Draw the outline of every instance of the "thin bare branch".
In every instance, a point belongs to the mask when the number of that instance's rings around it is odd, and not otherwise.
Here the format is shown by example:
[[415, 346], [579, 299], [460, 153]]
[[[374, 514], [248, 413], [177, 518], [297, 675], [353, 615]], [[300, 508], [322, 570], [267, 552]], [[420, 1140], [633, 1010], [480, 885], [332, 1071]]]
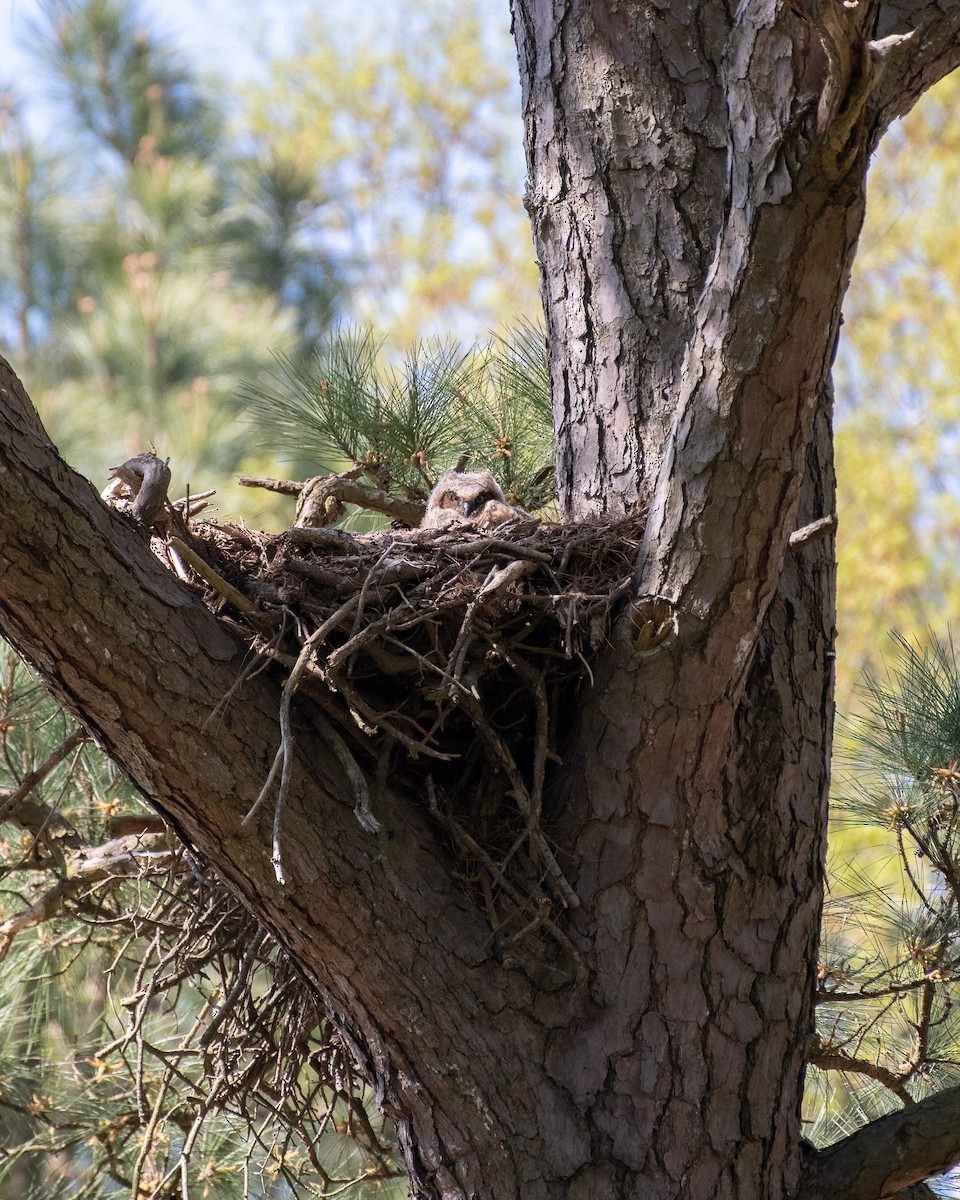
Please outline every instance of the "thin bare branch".
[[913, 1104], [913, 1098], [906, 1088], [906, 1076], [884, 1067], [874, 1060], [847, 1054], [843, 1050], [818, 1041], [808, 1056], [808, 1063], [823, 1070], [862, 1075], [883, 1085], [905, 1105]]
[[4, 820], [43, 780], [47, 775], [89, 739], [89, 735], [84, 729], [77, 729], [51, 753], [42, 765], [27, 774], [12, 792], [2, 794], [2, 803], [0, 803], [0, 821]]

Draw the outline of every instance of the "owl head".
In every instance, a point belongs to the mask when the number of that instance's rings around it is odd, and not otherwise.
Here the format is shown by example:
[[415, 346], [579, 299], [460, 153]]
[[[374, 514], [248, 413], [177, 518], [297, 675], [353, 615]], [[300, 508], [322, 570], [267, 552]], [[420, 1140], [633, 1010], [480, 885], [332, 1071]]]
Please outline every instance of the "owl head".
[[460, 519], [469, 520], [478, 516], [485, 505], [493, 499], [504, 503], [506, 499], [502, 489], [488, 469], [475, 472], [463, 472], [448, 469], [441, 477], [429, 497], [426, 508], [427, 516], [442, 510], [452, 510]]

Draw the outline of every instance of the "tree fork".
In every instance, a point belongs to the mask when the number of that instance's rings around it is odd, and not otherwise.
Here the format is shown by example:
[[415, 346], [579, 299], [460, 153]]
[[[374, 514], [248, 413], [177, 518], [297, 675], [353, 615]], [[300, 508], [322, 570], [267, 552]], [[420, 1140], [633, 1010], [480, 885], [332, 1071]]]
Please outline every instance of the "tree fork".
[[[957, 11], [911, 11], [908, 25], [894, 6], [744, 4], [734, 15], [716, 5], [622, 6], [513, 0], [514, 27], [521, 69], [529, 178], [527, 196], [541, 271], [553, 383], [560, 501], [569, 517], [629, 510], [645, 488], [652, 499], [636, 595], [670, 607], [676, 635], [631, 658], [628, 636], [597, 670], [597, 700], [582, 709], [566, 793], [571, 834], [581, 830], [573, 859], [591, 872], [572, 885], [597, 899], [572, 921], [600, 968], [591, 979], [598, 1015], [568, 1041], [559, 1075], [578, 1086], [580, 1100], [606, 1109], [609, 1130], [637, 1129], [648, 1153], [636, 1163], [652, 1195], [780, 1197], [798, 1187], [803, 1051], [812, 1016], [832, 714], [833, 538], [787, 554], [793, 532], [828, 521], [834, 510], [829, 374], [843, 297], [861, 224], [867, 156], [886, 124], [957, 60]], [[920, 80], [897, 50], [922, 39], [931, 50]], [[622, 1000], [629, 973], [635, 1005]]]
[[[544, 1076], [526, 1097], [527, 1117], [516, 1109], [512, 1073], [530, 1051], [532, 985], [491, 958], [486, 921], [442, 868], [445, 851], [418, 810], [386, 792], [377, 795], [382, 837], [365, 832], [353, 811], [352, 792], [339, 761], [321, 738], [299, 738], [296, 786], [284, 813], [284, 862], [291, 886], [279, 888], [273, 873], [269, 814], [241, 827], [268, 773], [277, 745], [281, 687], [262, 672], [248, 679], [247, 646], [152, 555], [136, 525], [106, 507], [92, 487], [59, 459], [10, 366], [0, 357], [0, 633], [33, 665], [54, 696], [79, 719], [188, 844], [210, 861], [283, 945], [315, 986], [399, 1127], [419, 1194], [483, 1194], [483, 1178], [507, 1190], [518, 1185], [513, 1157], [519, 1157], [513, 1125], [536, 1123], [535, 1112], [556, 1089]], [[495, 1026], [478, 1019], [512, 1004], [518, 1011]], [[435, 1000], [423, 982], [434, 980]]]
[[[584, 984], [550, 983], [548, 971], [493, 960], [484, 916], [459, 885], [438, 833], [411, 797], [385, 792], [375, 804], [382, 835], [360, 828], [341, 765], [322, 739], [298, 738], [299, 769], [286, 807], [285, 890], [274, 880], [267, 815], [240, 830], [276, 752], [280, 683], [264, 674], [244, 678], [244, 645], [153, 559], [137, 534], [56, 458], [5, 363], [0, 366], [0, 628], [184, 837], [217, 866], [315, 983], [401, 1128], [416, 1197], [780, 1199], [815, 1177], [801, 1153], [799, 1109], [819, 915], [831, 704], [833, 554], [829, 537], [789, 552], [790, 535], [833, 513], [828, 373], [846, 280], [861, 222], [866, 158], [887, 123], [960, 59], [960, 4], [798, 3], [615, 5], [605, 0], [514, 0], [530, 173], [528, 198], [542, 270], [554, 392], [561, 504], [569, 517], [625, 512], [648, 494], [651, 514], [633, 599], [670, 613], [639, 646], [626, 617], [579, 697], [555, 808], [560, 866], [580, 901], [565, 929], [585, 963]], [[916, 1153], [891, 1176], [902, 1187], [931, 1167], [932, 1157]], [[939, 1145], [937, 1167], [959, 1152]], [[229, 702], [242, 677], [242, 703]]]

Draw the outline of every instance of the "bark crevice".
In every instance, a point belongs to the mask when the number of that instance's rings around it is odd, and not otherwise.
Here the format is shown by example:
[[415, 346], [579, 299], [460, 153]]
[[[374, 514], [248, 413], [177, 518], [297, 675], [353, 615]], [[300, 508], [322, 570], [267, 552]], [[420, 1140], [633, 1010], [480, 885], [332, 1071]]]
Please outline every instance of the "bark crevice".
[[[829, 536], [789, 552], [790, 535], [833, 512], [828, 377], [844, 288], [861, 224], [867, 155], [885, 124], [960, 59], [960, 3], [862, 5], [860, 39], [915, 30], [912, 59], [892, 52], [864, 100], [852, 72], [839, 71], [844, 129], [815, 128], [830, 61], [814, 32], [824, 4], [612, 6], [604, 0], [514, 0], [535, 231], [550, 344], [562, 500], [570, 517], [623, 513], [650, 494], [651, 510], [635, 591], [670, 606], [642, 648], [626, 613], [572, 700], [562, 773], [548, 797], [558, 860], [580, 902], [561, 925], [586, 967], [583, 979], [547, 986], [546, 973], [491, 954], [489, 917], [458, 877], [442, 832], [399, 777], [382, 790], [374, 835], [357, 820], [349, 772], [323, 735], [297, 737], [298, 768], [284, 808], [287, 888], [273, 876], [268, 813], [242, 826], [275, 757], [282, 680], [266, 672], [242, 683], [245, 643], [154, 560], [140, 539], [55, 457], [13, 376], [0, 363], [0, 628], [192, 846], [208, 857], [297, 961], [362, 1059], [404, 1136], [415, 1197], [786, 1200], [802, 1181], [799, 1104], [813, 996], [831, 715], [833, 544]], [[950, 1159], [942, 1149], [905, 1170], [890, 1158], [880, 1187], [895, 1187]], [[309, 729], [306, 696], [292, 715]]]

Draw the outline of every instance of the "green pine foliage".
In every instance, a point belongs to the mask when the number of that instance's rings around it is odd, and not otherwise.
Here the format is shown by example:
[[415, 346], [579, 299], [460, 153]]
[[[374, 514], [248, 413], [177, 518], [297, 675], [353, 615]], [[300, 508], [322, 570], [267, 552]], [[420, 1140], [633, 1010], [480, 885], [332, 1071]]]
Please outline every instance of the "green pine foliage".
[[490, 466], [499, 479], [508, 497], [527, 508], [548, 516], [553, 513], [556, 494], [554, 462], [552, 395], [544, 330], [531, 322], [521, 322], [516, 328], [493, 341], [485, 354], [490, 386], [487, 403], [479, 405], [471, 415], [478, 460]]
[[[895, 634], [896, 660], [887, 681], [868, 676], [863, 687], [867, 710], [852, 723], [850, 759], [862, 772], [882, 772], [900, 788], [909, 785], [918, 799], [924, 795], [929, 801], [929, 784], [934, 773], [960, 757], [960, 676], [956, 650], [951, 636], [944, 640], [931, 636], [930, 646], [918, 646]], [[867, 822], [875, 811], [876, 796], [868, 794], [851, 810]]]
[[[358, 1099], [351, 1106], [330, 1079], [350, 1079], [349, 1065], [263, 930], [162, 838], [136, 835], [119, 844], [111, 822], [145, 812], [133, 788], [91, 743], [77, 745], [11, 810], [11, 793], [73, 733], [74, 724], [45, 693], [9, 650], [0, 653], [0, 1195], [33, 1200], [102, 1200], [119, 1196], [206, 1196], [220, 1200], [275, 1200], [332, 1194], [354, 1197], [399, 1195], [400, 1166], [388, 1126]], [[111, 846], [110, 869], [76, 882], [82, 864], [94, 861], [104, 842]]]
[[326, 200], [306, 171], [234, 134], [225, 123], [223, 103], [152, 28], [137, 4], [113, 0], [53, 0], [30, 28], [30, 42], [65, 135], [54, 134], [41, 149], [29, 135], [13, 91], [0, 95], [0, 299], [8, 316], [0, 319], [0, 339], [42, 408], [41, 416], [64, 454], [89, 477], [105, 483], [108, 467], [148, 448], [170, 459], [177, 493], [217, 488], [224, 510], [261, 523], [280, 516], [271, 498], [234, 487], [234, 475], [273, 469], [252, 451], [237, 399], [239, 384], [267, 367], [274, 345], [302, 355], [327, 329], [342, 293], [338, 268], [315, 231]]
[[829, 865], [835, 888], [825, 913], [817, 1044], [809, 1101], [817, 1139], [829, 1143], [861, 1123], [942, 1088], [960, 1083], [960, 1009], [956, 1004], [960, 970], [960, 664], [952, 639], [931, 638], [926, 647], [895, 638], [896, 656], [886, 679], [867, 678], [862, 691], [863, 713], [843, 724], [837, 758], [842, 767], [833, 802], [834, 819], [847, 862], [834, 852]]
[[342, 330], [331, 337], [306, 361], [279, 354], [271, 377], [244, 386], [242, 391], [266, 449], [301, 458], [323, 472], [358, 467], [379, 487], [411, 499], [424, 500], [442, 472], [467, 456], [471, 469], [490, 468], [512, 502], [534, 511], [545, 511], [554, 499], [552, 418], [543, 333], [531, 325], [521, 325], [516, 332], [482, 347], [464, 348], [453, 342], [431, 341], [418, 344], [398, 361], [384, 361], [384, 341], [368, 329]]

